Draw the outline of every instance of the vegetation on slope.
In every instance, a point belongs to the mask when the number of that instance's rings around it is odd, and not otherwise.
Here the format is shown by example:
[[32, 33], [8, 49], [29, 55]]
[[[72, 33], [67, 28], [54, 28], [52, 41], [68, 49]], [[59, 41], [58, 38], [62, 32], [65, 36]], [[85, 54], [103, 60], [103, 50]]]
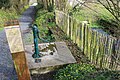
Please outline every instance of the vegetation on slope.
[[51, 31], [50, 32], [49, 27], [55, 27], [56, 25], [54, 21], [54, 12], [49, 12], [49, 11], [42, 8], [41, 5], [38, 5], [37, 8], [39, 9], [36, 16], [35, 24], [37, 24], [40, 32], [39, 34], [41, 38], [42, 37], [44, 39], [48, 40], [50, 42], [54, 41], [54, 38]]
[[[120, 34], [120, 32], [119, 21], [116, 21], [116, 20], [113, 14], [110, 13], [109, 10], [107, 10], [104, 6], [99, 3], [91, 3], [86, 1], [86, 3], [85, 3], [81, 6], [77, 6], [71, 9], [69, 13], [71, 15], [78, 20], [83, 21], [88, 21], [90, 27], [93, 27], [102, 29], [109, 34], [110, 34], [115, 37], [119, 38]], [[120, 12], [115, 12], [118, 13]], [[79, 4], [81, 4], [80, 2]]]
[[86, 3], [84, 4], [88, 6], [84, 6], [78, 7], [74, 9], [73, 10], [73, 16], [77, 19], [81, 21], [88, 21], [90, 23], [90, 27], [102, 27], [96, 22], [100, 19], [103, 19], [108, 20], [113, 19], [113, 17], [102, 5], [95, 3]]
[[9, 20], [18, 18], [18, 14], [14, 11], [6, 10], [7, 11], [1, 10], [0, 11], [0, 27], [3, 27], [4, 23], [4, 22]]
[[63, 68], [58, 70], [58, 71], [54, 77], [55, 80], [119, 80], [120, 78], [120, 72], [116, 71], [103, 70], [99, 70], [96, 68], [95, 67], [95, 66], [88, 64], [71, 64]]

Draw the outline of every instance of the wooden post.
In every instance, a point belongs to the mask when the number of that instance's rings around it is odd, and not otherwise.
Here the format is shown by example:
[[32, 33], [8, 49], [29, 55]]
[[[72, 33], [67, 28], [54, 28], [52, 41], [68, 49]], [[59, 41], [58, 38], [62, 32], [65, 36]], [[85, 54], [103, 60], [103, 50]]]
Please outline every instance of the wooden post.
[[25, 54], [23, 44], [21, 33], [19, 25], [19, 22], [16, 20], [12, 20], [6, 23], [4, 28], [5, 30], [8, 43], [12, 57], [16, 71], [18, 76], [18, 80], [30, 80], [30, 74], [27, 63]]

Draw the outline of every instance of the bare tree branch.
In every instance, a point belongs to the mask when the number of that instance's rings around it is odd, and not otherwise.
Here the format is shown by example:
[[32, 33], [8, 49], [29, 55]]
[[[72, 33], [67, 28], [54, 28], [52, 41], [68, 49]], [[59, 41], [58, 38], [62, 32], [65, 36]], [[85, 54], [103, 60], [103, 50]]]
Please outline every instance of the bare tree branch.
[[113, 15], [116, 20], [116, 21], [118, 24], [119, 27], [120, 25], [120, 0], [96, 0], [101, 4]]

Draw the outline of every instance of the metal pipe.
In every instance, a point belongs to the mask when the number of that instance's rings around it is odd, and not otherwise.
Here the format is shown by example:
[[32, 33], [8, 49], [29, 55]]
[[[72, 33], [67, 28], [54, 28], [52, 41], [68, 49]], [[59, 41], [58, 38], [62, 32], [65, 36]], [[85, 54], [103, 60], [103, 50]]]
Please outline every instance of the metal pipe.
[[33, 55], [31, 56], [34, 58], [40, 58], [40, 53], [38, 43], [38, 36], [39, 32], [38, 27], [35, 23], [32, 27], [34, 39], [34, 49], [35, 51]]

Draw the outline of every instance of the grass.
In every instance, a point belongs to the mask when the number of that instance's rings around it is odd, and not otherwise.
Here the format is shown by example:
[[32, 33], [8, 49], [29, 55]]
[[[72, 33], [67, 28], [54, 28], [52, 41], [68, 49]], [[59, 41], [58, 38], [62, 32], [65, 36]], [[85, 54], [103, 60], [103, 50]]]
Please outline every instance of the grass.
[[[5, 22], [12, 19], [18, 19], [21, 14], [20, 13], [19, 15], [15, 9], [11, 9], [7, 10], [9, 9], [6, 10], [0, 9], [0, 30], [2, 30]], [[25, 8], [21, 9], [21, 13], [22, 13], [30, 6], [27, 5], [25, 6], [23, 7]]]
[[7, 22], [8, 20], [18, 18], [18, 14], [14, 11], [6, 10], [6, 11], [1, 9], [0, 12], [0, 27], [4, 27], [3, 26], [6, 20]]
[[73, 14], [73, 16], [77, 19], [81, 21], [88, 21], [90, 23], [90, 27], [103, 27], [96, 22], [100, 19], [109, 20], [113, 19], [113, 17], [110, 12], [107, 11], [102, 5], [95, 3], [86, 3], [85, 5], [89, 6], [87, 7], [83, 6], [78, 10], [80, 11], [75, 11]]
[[4, 29], [0, 27], [0, 31], [2, 31]]
[[54, 76], [54, 80], [120, 80], [120, 72], [118, 71], [111, 71], [106, 69], [104, 70], [96, 68], [94, 65], [88, 64], [82, 63], [84, 64], [79, 63], [81, 64], [70, 64], [65, 67], [62, 68], [58, 70]]

